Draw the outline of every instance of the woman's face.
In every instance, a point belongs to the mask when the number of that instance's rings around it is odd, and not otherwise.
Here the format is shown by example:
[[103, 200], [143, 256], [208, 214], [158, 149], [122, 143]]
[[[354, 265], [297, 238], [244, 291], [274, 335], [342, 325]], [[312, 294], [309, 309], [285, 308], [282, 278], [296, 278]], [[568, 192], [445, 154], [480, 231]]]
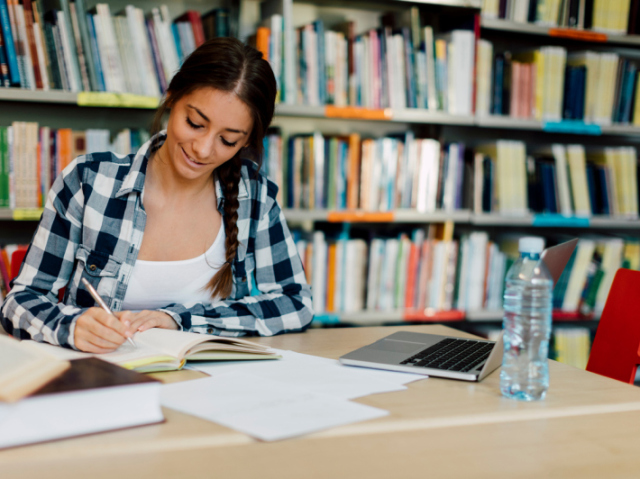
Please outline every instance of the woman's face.
[[234, 93], [221, 91], [208, 87], [198, 89], [183, 97], [172, 106], [167, 129], [167, 138], [162, 148], [165, 152], [161, 155], [164, 160], [168, 159], [176, 174], [185, 179], [196, 179], [210, 176], [216, 168], [231, 159], [243, 147], [247, 145], [253, 125], [251, 113], [248, 107]]

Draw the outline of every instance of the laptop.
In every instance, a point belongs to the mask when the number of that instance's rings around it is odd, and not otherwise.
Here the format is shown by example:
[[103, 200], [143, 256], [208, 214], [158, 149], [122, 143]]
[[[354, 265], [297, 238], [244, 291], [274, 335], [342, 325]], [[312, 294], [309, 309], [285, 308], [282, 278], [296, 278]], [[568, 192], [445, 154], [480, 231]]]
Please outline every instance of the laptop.
[[[470, 381], [480, 381], [501, 365], [503, 353], [502, 334], [496, 342], [480, 339], [469, 339], [422, 333], [401, 331], [392, 334], [371, 344], [353, 351], [339, 358], [340, 363], [345, 365], [365, 367]], [[578, 240], [574, 239], [545, 250], [541, 256], [552, 276], [554, 287], [576, 247]]]

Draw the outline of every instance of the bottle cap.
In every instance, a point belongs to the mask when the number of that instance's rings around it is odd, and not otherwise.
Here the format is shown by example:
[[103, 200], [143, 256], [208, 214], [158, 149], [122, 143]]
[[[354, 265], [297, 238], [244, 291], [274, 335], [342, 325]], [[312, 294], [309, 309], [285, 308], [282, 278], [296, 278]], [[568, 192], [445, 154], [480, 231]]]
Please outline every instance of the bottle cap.
[[530, 237], [523, 237], [519, 239], [519, 252], [524, 253], [540, 253], [543, 251], [545, 242], [544, 238], [540, 237], [528, 236]]

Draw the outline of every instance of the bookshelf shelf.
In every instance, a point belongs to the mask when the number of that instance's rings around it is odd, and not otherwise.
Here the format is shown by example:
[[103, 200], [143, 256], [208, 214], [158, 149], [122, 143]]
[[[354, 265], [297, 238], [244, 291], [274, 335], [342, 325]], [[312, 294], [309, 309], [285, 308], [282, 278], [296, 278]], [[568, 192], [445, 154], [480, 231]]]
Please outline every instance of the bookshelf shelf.
[[[403, 310], [382, 311], [372, 310], [364, 310], [359, 312], [345, 313], [320, 313], [315, 315], [314, 322], [327, 325], [331, 324], [348, 323], [360, 325], [371, 325], [398, 322], [444, 322], [459, 321], [500, 323], [503, 319], [503, 310], [486, 310], [462, 311], [456, 310], [435, 312], [429, 315], [417, 314]], [[566, 323], [597, 324], [600, 318], [580, 316], [576, 313], [570, 313], [554, 310], [553, 315], [554, 325]]]
[[396, 210], [395, 215], [395, 222], [403, 222], [410, 223], [423, 222], [427, 223], [432, 222], [437, 222], [452, 221], [462, 223], [468, 222], [470, 217], [470, 211], [466, 210], [444, 211], [438, 211], [431, 213], [421, 213], [414, 210]]
[[283, 209], [286, 220], [291, 223], [301, 223], [307, 221], [326, 221], [328, 213], [328, 210], [314, 210], [292, 209]]
[[633, 229], [640, 229], [640, 220], [636, 218], [614, 218], [608, 217], [601, 216], [597, 217], [592, 217], [590, 220], [590, 227], [596, 228], [600, 228]]
[[408, 3], [428, 5], [440, 5], [458, 7], [465, 8], [480, 9], [482, 6], [482, 0], [395, 0], [394, 3]]
[[[375, 121], [417, 124], [451, 125], [488, 128], [536, 131], [582, 135], [608, 135], [631, 136], [640, 135], [640, 127], [627, 124], [615, 124], [604, 126], [586, 124], [570, 125], [566, 121], [551, 125], [538, 120], [517, 118], [501, 115], [476, 116], [456, 115], [440, 111], [432, 111], [424, 109], [397, 109], [385, 111], [385, 114], [371, 114], [367, 110], [351, 115], [347, 111], [338, 116], [328, 113], [325, 106], [278, 104], [275, 111], [275, 116], [323, 119], [336, 117], [354, 121]], [[64, 104], [88, 107], [110, 107], [142, 110], [155, 108], [151, 97], [137, 97], [133, 95], [121, 95], [102, 92], [89, 92], [79, 93], [56, 90], [30, 90], [18, 88], [0, 88], [0, 101], [9, 101], [54, 104]]]
[[475, 122], [473, 116], [461, 115], [455, 115], [440, 111], [434, 111], [412, 108], [414, 109], [396, 109], [392, 110], [392, 120], [398, 122], [413, 123], [432, 124], [451, 125], [474, 126]]
[[531, 226], [533, 223], [533, 216], [529, 214], [517, 216], [507, 216], [490, 213], [488, 214], [475, 214], [471, 216], [471, 223], [475, 225], [494, 226]]
[[492, 18], [482, 17], [480, 26], [484, 29], [503, 32], [536, 35], [550, 37], [563, 38], [592, 43], [604, 43], [635, 46], [640, 45], [640, 35], [632, 35], [610, 34], [588, 30], [583, 30], [572, 28], [560, 28], [549, 26]]
[[612, 124], [614, 125], [602, 126], [601, 129], [603, 135], [607, 134], [612, 135], [640, 135], [640, 127], [632, 125], [622, 124]]
[[279, 116], [307, 117], [316, 118], [321, 118], [325, 116], [325, 111], [324, 106], [296, 105], [280, 103], [276, 105], [275, 114]]
[[470, 214], [469, 210], [443, 211], [438, 211], [430, 213], [422, 213], [415, 210], [407, 209], [401, 209], [390, 212], [371, 212], [359, 210], [355, 211], [331, 211], [324, 209], [313, 210], [291, 209], [284, 209], [284, 213], [287, 220], [292, 223], [301, 223], [307, 221], [352, 222], [376, 223], [380, 222], [389, 223], [435, 223], [447, 221], [452, 221], [461, 223], [465, 223], [469, 222]]
[[465, 315], [465, 319], [469, 321], [501, 321], [503, 317], [503, 310], [474, 310], [472, 311], [467, 311]]
[[[621, 218], [602, 216], [596, 216], [588, 218], [574, 217], [562, 217], [554, 215], [535, 215], [509, 216], [494, 214], [472, 214], [469, 210], [439, 211], [428, 213], [423, 213], [408, 209], [400, 209], [393, 212], [331, 211], [324, 209], [311, 210], [295, 209], [283, 209], [285, 217], [290, 224], [297, 224], [308, 222], [347, 222], [413, 224], [439, 223], [447, 221], [462, 224], [470, 224], [482, 226], [502, 226], [506, 227], [531, 226], [564, 227], [589, 227], [597, 229], [640, 229], [640, 218]], [[38, 221], [42, 213], [42, 209], [14, 209], [0, 208], [0, 220], [31, 221]]]
[[77, 104], [77, 93], [58, 90], [50, 90], [46, 91], [40, 90], [32, 90], [17, 88], [0, 88], [0, 101], [12, 101], [27, 102], [48, 103], [71, 104]]
[[368, 310], [348, 313], [330, 313], [324, 312], [315, 315], [314, 321], [323, 324], [329, 324], [348, 323], [360, 325], [369, 325], [396, 322], [440, 322], [463, 321], [466, 317], [464, 311], [455, 310], [445, 311], [424, 312], [422, 311], [418, 312], [407, 310], [392, 310], [388, 311]]
[[504, 128], [511, 129], [534, 130], [542, 130], [544, 124], [540, 121], [532, 119], [513, 118], [509, 116], [499, 115], [490, 115], [486, 116], [480, 116], [476, 117], [475, 122], [477, 126], [488, 128]]
[[549, 36], [549, 31], [550, 27], [531, 23], [518, 22], [501, 19], [482, 17], [481, 20], [481, 26], [483, 29], [492, 30], [503, 32], [516, 33], [532, 34], [534, 35]]

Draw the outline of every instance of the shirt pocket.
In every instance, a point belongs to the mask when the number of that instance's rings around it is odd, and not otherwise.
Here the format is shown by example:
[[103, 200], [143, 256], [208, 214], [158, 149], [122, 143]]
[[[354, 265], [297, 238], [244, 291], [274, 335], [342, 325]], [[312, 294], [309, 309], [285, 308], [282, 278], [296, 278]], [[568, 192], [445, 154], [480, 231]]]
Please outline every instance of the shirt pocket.
[[76, 265], [72, 284], [75, 285], [75, 295], [71, 294], [71, 299], [78, 307], [91, 307], [97, 305], [90, 294], [85, 288], [81, 281], [83, 277], [94, 287], [107, 304], [111, 302], [117, 283], [118, 274], [122, 263], [118, 261], [112, 256], [98, 251], [93, 251], [81, 245], [76, 252]]

